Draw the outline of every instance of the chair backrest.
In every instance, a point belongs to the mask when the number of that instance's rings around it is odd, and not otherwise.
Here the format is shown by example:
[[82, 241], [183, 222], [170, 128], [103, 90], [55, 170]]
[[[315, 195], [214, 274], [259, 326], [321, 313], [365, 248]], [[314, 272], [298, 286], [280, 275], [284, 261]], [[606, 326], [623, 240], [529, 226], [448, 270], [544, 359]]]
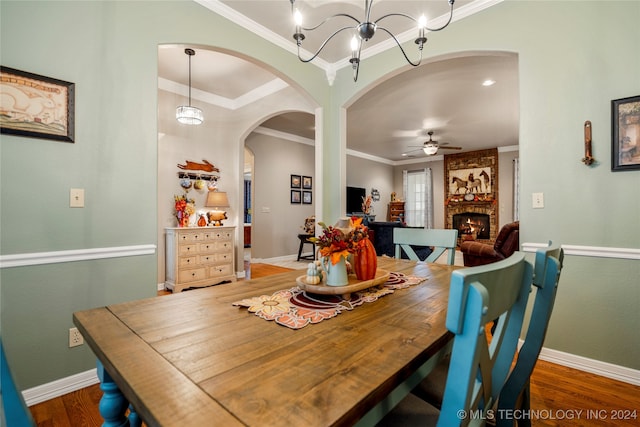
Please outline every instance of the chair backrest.
[[[517, 361], [499, 397], [498, 409], [515, 410], [519, 397], [528, 385], [529, 379], [535, 366], [543, 344], [556, 297], [558, 284], [563, 263], [564, 253], [559, 245], [553, 246], [550, 241], [549, 247], [536, 250], [533, 285], [537, 288], [534, 302], [524, 342], [519, 352]], [[509, 418], [514, 411], [497, 411], [498, 417], [497, 426], [513, 426], [513, 420]], [[529, 408], [528, 392], [522, 405], [527, 409]]]
[[0, 391], [2, 407], [0, 409], [0, 416], [0, 421], [7, 421], [6, 424], [0, 422], [0, 425], [22, 427], [35, 426], [32, 416], [24, 401], [22, 394], [17, 388], [7, 362], [1, 338], [0, 339]]
[[503, 226], [499, 232], [494, 245], [494, 250], [502, 254], [505, 258], [510, 256], [514, 252], [519, 249], [519, 221], [516, 221]]
[[[401, 250], [403, 250], [411, 260], [419, 261], [434, 262], [448, 249], [447, 260], [448, 265], [453, 265], [455, 260], [455, 250], [457, 243], [458, 230], [448, 229], [427, 229], [405, 228], [394, 228], [393, 233], [393, 240], [395, 247], [395, 258], [401, 258]], [[420, 260], [411, 246], [411, 245], [432, 247], [432, 251], [426, 259]]]
[[[533, 267], [521, 252], [515, 252], [511, 257], [491, 264], [457, 270], [452, 273], [446, 321], [446, 326], [455, 336], [438, 426], [483, 425], [485, 416], [481, 412], [492, 408], [500, 393], [509, 372], [516, 350], [532, 279]], [[496, 328], [492, 336], [486, 332], [487, 325], [493, 323], [494, 319], [498, 319]], [[468, 418], [461, 417], [462, 410]]]

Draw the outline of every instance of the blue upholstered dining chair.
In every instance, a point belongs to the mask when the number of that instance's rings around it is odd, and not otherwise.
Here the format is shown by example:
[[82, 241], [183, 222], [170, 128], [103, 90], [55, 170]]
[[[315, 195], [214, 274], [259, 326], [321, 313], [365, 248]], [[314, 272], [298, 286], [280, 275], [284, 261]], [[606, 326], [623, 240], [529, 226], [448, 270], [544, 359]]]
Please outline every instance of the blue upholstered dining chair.
[[524, 342], [518, 354], [517, 361], [505, 385], [502, 390], [498, 401], [497, 422], [498, 427], [514, 426], [514, 421], [517, 421], [518, 426], [531, 426], [530, 419], [521, 416], [518, 420], [512, 420], [516, 408], [527, 412], [530, 408], [530, 378], [541, 350], [544, 341], [555, 300], [561, 271], [563, 263], [564, 253], [559, 245], [554, 246], [550, 243], [549, 247], [536, 250], [533, 284], [536, 290], [535, 298]]
[[[447, 263], [453, 266], [455, 259], [455, 250], [457, 243], [458, 230], [444, 229], [393, 228], [393, 240], [395, 247], [395, 258], [401, 258], [401, 251], [405, 252], [409, 259], [417, 261], [434, 262], [447, 250]], [[411, 246], [425, 246], [432, 247], [432, 252], [422, 261]]]
[[[533, 267], [521, 252], [515, 252], [511, 257], [495, 263], [457, 270], [452, 272], [446, 320], [446, 328], [454, 334], [454, 338], [441, 411], [436, 426], [485, 425], [488, 411], [493, 408], [507, 378], [517, 347], [533, 275]], [[428, 414], [430, 405], [410, 394], [379, 422], [378, 426], [426, 426], [424, 415]], [[491, 324], [497, 318], [497, 326], [493, 335], [486, 334], [487, 326]]]
[[11, 427], [28, 427], [35, 426], [35, 423], [28, 408], [25, 403], [21, 393], [17, 388], [7, 362], [4, 349], [1, 338], [0, 339], [0, 390], [2, 407], [0, 407], [0, 425]]

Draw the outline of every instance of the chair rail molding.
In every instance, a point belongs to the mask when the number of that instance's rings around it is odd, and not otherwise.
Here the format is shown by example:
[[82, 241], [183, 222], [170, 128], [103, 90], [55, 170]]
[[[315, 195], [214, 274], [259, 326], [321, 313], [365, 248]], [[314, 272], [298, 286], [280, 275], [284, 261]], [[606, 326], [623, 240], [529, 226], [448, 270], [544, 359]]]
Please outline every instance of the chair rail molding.
[[156, 253], [156, 244], [139, 245], [84, 249], [44, 252], [4, 255], [0, 255], [0, 268], [6, 268], [38, 265], [89, 260], [146, 255], [152, 255]]
[[[640, 249], [632, 248], [623, 248], [601, 247], [591, 246], [569, 245], [561, 245], [565, 252], [565, 255], [582, 256], [602, 258], [610, 258], [625, 259], [640, 260]], [[528, 243], [530, 242], [521, 244], [523, 252], [534, 252], [539, 248], [547, 247], [548, 243]]]

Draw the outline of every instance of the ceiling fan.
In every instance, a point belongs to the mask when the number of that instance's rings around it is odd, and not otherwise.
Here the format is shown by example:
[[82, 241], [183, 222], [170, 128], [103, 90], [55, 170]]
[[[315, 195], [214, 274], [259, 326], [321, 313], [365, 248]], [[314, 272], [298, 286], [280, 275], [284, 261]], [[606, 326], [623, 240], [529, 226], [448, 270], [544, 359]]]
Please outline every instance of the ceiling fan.
[[434, 133], [432, 130], [427, 133], [429, 136], [429, 140], [424, 142], [421, 146], [411, 146], [414, 147], [420, 147], [413, 150], [404, 153], [401, 155], [408, 157], [412, 157], [411, 153], [422, 150], [427, 156], [435, 155], [439, 149], [461, 150], [463, 148], [461, 147], [447, 146], [448, 143], [438, 143], [438, 141], [433, 141], [432, 137]]

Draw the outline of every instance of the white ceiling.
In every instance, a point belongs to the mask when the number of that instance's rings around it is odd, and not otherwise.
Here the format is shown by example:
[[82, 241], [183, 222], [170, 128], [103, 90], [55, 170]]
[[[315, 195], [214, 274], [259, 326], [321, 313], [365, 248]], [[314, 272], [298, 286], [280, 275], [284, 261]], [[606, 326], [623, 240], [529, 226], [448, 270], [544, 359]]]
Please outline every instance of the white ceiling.
[[[485, 148], [514, 146], [518, 144], [519, 99], [518, 94], [518, 60], [515, 54], [488, 52], [466, 52], [454, 57], [424, 63], [384, 82], [366, 93], [347, 109], [347, 149], [392, 161], [401, 161], [409, 159], [402, 155], [428, 139], [426, 131], [434, 131], [433, 139], [471, 151]], [[159, 87], [170, 92], [188, 95], [188, 58], [184, 51], [185, 46], [197, 51], [192, 58], [192, 104], [203, 102], [233, 111], [287, 87], [286, 83], [267, 70], [240, 58], [196, 46], [164, 45], [159, 49]], [[289, 1], [195, 0], [200, 4], [248, 28], [295, 53]], [[408, 13], [417, 17], [422, 9], [428, 18], [435, 17], [436, 23], [449, 8], [447, 0], [400, 1], [382, 0], [374, 3], [371, 16], [376, 18], [391, 11]], [[362, 15], [364, 1], [299, 1], [295, 3], [305, 14], [305, 21], [321, 22], [320, 18], [341, 9], [356, 16]], [[305, 113], [289, 113], [269, 120], [261, 126], [279, 131], [313, 139], [313, 116]], [[328, 70], [349, 65], [342, 45], [333, 39], [323, 51], [324, 60], [307, 66], [320, 66]], [[499, 0], [459, 1], [455, 2], [454, 17], [466, 14], [489, 6]], [[398, 28], [399, 22], [386, 21], [385, 26], [397, 28], [399, 33], [410, 28], [410, 23]], [[313, 33], [308, 33], [304, 44], [320, 43]], [[388, 40], [377, 35], [369, 43], [385, 44]], [[495, 85], [488, 87], [481, 86], [485, 79], [496, 80]], [[412, 153], [415, 161], [425, 156], [419, 150]], [[458, 152], [441, 148], [438, 154]], [[428, 57], [429, 42], [424, 48]], [[415, 52], [407, 52], [410, 57], [415, 57]], [[445, 28], [440, 36], [447, 36]]]

